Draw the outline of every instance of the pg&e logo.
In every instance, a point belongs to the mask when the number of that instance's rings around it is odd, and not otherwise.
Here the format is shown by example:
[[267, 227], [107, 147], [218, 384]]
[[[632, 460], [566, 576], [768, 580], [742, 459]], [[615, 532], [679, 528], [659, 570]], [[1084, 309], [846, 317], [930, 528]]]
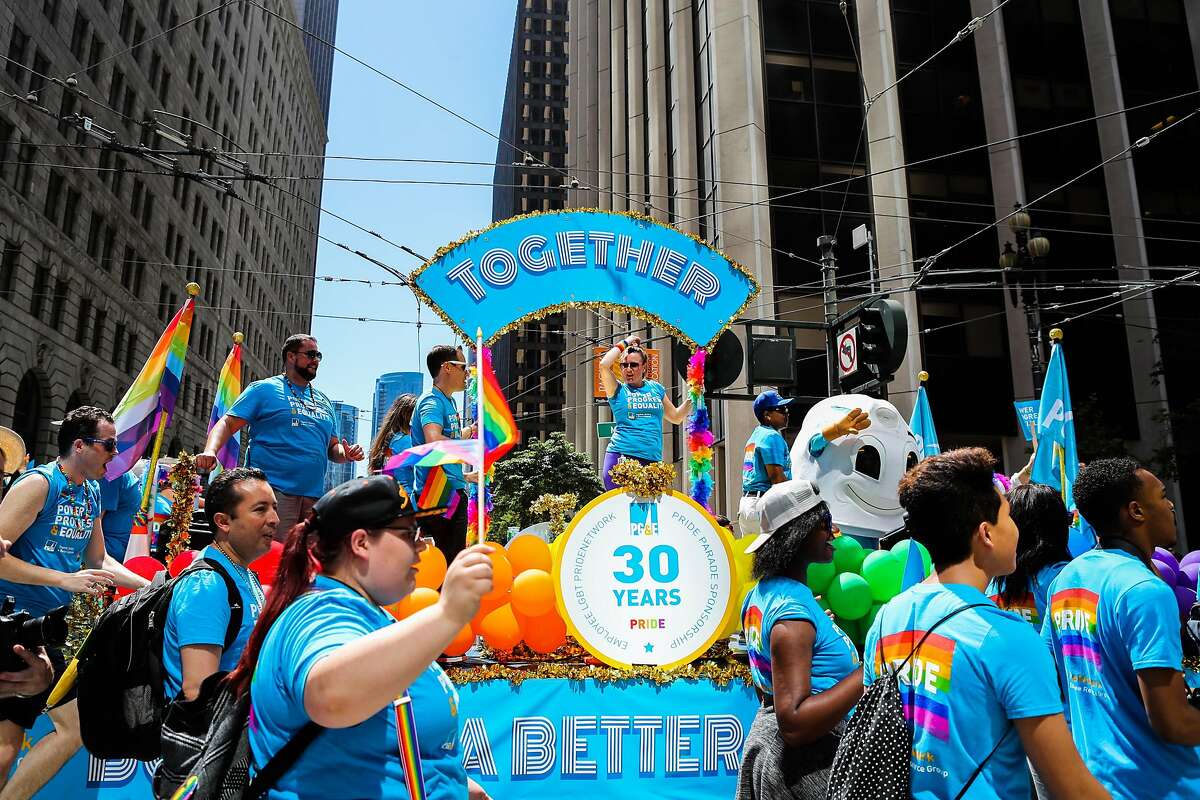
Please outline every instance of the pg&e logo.
[[658, 504], [653, 502], [632, 502], [629, 507], [630, 520], [629, 527], [630, 535], [635, 537], [646, 536], [655, 536], [659, 534]]

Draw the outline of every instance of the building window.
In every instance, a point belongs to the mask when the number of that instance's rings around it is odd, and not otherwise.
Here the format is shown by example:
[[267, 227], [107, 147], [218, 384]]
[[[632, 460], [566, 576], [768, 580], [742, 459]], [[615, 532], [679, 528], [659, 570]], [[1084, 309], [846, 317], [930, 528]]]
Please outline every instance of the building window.
[[88, 328], [92, 307], [92, 300], [86, 296], [81, 298], [77, 320], [77, 325], [75, 333], [75, 342], [82, 346], [86, 346], [86, 340]]
[[136, 332], [131, 330], [127, 336], [125, 351], [124, 366], [125, 373], [132, 373], [136, 352], [137, 337]]
[[52, 222], [57, 225], [59, 222], [64, 180], [60, 173], [51, 170], [48, 177], [47, 189], [44, 207], [44, 215]]
[[50, 274], [49, 266], [40, 263], [36, 268], [30, 307], [30, 314], [35, 318], [40, 319], [43, 311], [46, 306], [47, 294], [49, 290]]
[[91, 346], [91, 350], [95, 355], [100, 355], [103, 342], [103, 336], [107, 313], [104, 309], [97, 309], [94, 320]]
[[8, 59], [5, 69], [8, 75], [21, 86], [25, 85], [26, 70], [25, 68], [29, 53], [30, 38], [18, 26], [14, 25], [12, 31], [7, 55]]
[[0, 257], [0, 297], [10, 299], [20, 254], [21, 256], [22, 243], [5, 240], [3, 253]]
[[125, 325], [122, 323], [118, 323], [115, 328], [111, 354], [111, 362], [114, 367], [120, 367], [122, 350], [125, 344]]
[[77, 226], [81, 196], [80, 192], [73, 188], [67, 188], [63, 217], [60, 227], [66, 236], [73, 239]]
[[68, 290], [68, 282], [64, 279], [56, 280], [50, 319], [49, 323], [51, 328], [57, 330], [61, 329], [62, 321], [66, 303]]

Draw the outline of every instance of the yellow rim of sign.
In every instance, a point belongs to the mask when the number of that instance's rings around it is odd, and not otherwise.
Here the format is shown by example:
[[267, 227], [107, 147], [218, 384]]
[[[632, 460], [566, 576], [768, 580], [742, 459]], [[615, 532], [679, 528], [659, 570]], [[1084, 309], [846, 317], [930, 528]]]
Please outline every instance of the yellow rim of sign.
[[[564, 541], [559, 547], [559, 557], [554, 563], [552, 573], [557, 607], [569, 633], [593, 656], [608, 665], [620, 669], [631, 670], [636, 665], [613, 659], [599, 652], [592, 644], [576, 627], [566, 609], [561, 583], [562, 561], [561, 555], [566, 539], [572, 535], [578, 524], [593, 508], [609, 499], [625, 495], [626, 491], [622, 489], [615, 489], [598, 496], [577, 513], [560, 538]], [[730, 615], [735, 612], [736, 599], [733, 573], [735, 569], [732, 550], [728, 538], [721, 534], [721, 527], [707, 510], [686, 495], [670, 489], [667, 494], [690, 505], [709, 522], [726, 555], [726, 560], [730, 573], [730, 589], [720, 623], [708, 639], [678, 660], [663, 665], [642, 665], [664, 670], [673, 669], [691, 662], [708, 650], [719, 638], [728, 625]]]

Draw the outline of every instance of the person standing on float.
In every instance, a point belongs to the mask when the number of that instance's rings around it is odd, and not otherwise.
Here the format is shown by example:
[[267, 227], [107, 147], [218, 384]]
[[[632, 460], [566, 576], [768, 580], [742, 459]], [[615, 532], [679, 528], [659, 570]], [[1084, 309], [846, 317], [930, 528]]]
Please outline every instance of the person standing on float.
[[[631, 458], [643, 464], [662, 461], [662, 426], [664, 418], [673, 424], [681, 424], [691, 409], [690, 398], [677, 408], [672, 402], [661, 384], [646, 377], [648, 357], [638, 336], [630, 335], [612, 347], [602, 358], [600, 364], [601, 382], [616, 425], [607, 448], [601, 476], [607, 490], [615, 488], [609, 473], [621, 457]], [[623, 380], [617, 380], [612, 371], [613, 364], [619, 359]]]

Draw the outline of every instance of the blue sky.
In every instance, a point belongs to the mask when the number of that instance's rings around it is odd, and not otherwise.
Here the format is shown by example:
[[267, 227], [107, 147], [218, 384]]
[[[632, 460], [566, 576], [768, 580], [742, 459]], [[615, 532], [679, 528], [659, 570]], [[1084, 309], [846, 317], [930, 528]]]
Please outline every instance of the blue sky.
[[[386, 0], [341, 0], [336, 45], [493, 132], [498, 132], [515, 15], [516, 0], [441, 0], [425, 2]], [[484, 187], [373, 184], [331, 181], [334, 177], [491, 182], [492, 167], [327, 160], [322, 207], [424, 255], [491, 221], [491, 189]], [[493, 162], [496, 154], [496, 140], [339, 54], [334, 65], [327, 155], [440, 159]], [[428, 308], [422, 309], [419, 352], [415, 325], [314, 318], [313, 331], [325, 356], [316, 384], [331, 397], [360, 407], [359, 440], [369, 445], [371, 400], [376, 376], [386, 371], [424, 370], [424, 353], [433, 344], [451, 340], [451, 334]], [[415, 298], [405, 287], [317, 281], [312, 313], [410, 321], [417, 319]], [[413, 257], [328, 215], [322, 215], [320, 234], [407, 272], [420, 265]], [[327, 242], [319, 242], [316, 275], [391, 281], [382, 270]]]

